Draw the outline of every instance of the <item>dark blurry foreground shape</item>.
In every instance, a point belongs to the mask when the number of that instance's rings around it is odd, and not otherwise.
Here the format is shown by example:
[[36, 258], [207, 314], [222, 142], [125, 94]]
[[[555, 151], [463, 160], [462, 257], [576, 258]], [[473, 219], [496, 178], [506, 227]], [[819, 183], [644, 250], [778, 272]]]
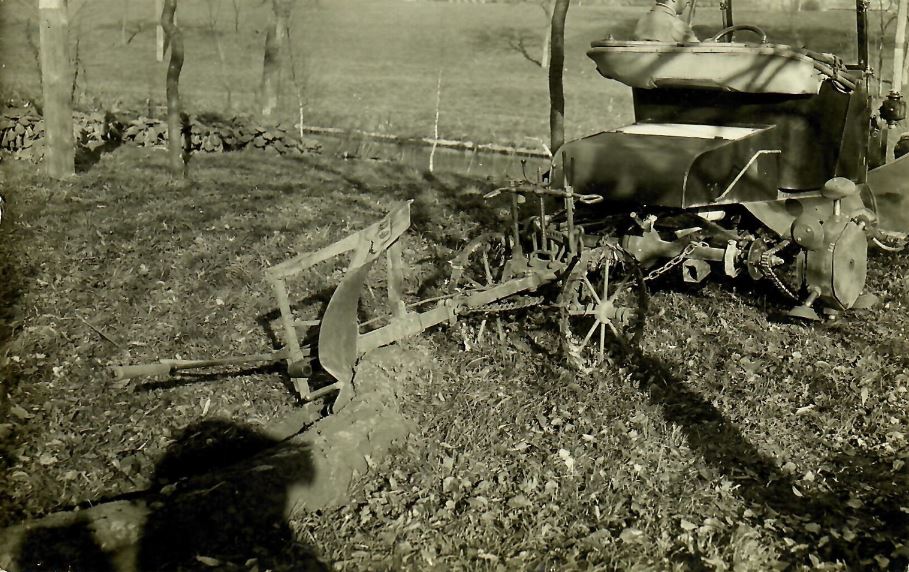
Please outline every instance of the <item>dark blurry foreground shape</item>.
[[[309, 484], [314, 478], [310, 450], [292, 446], [272, 448], [267, 456], [235, 468], [218, 469], [276, 443], [249, 427], [223, 420], [209, 420], [188, 427], [158, 463], [154, 479], [167, 491], [175, 484], [177, 491], [169, 495], [162, 495], [151, 504], [152, 511], [145, 525], [138, 557], [138, 570], [180, 570], [206, 568], [216, 562], [249, 568], [246, 563], [255, 558], [260, 570], [321, 570], [326, 568], [307, 548], [297, 543], [286, 521], [287, 489], [294, 484]], [[203, 473], [207, 475], [193, 481], [193, 488], [182, 491], [180, 484], [183, 480]]]
[[70, 525], [53, 528], [41, 528], [34, 531], [22, 546], [19, 558], [20, 572], [36, 570], [83, 572], [106, 572], [115, 570], [107, 556], [96, 543], [89, 523], [82, 520], [78, 520]]
[[[286, 519], [289, 486], [310, 485], [314, 475], [310, 451], [302, 446], [282, 445], [247, 426], [225, 420], [207, 420], [188, 426], [156, 465], [154, 481], [157, 492], [147, 498], [148, 513], [143, 525], [140, 518], [122, 525], [140, 527], [137, 549], [119, 547], [115, 555], [102, 549], [105, 534], [96, 534], [97, 525], [81, 518], [62, 526], [37, 528], [29, 533], [19, 549], [17, 570], [89, 571], [216, 570], [328, 570], [309, 549], [296, 541]], [[267, 449], [267, 455], [255, 455]]]

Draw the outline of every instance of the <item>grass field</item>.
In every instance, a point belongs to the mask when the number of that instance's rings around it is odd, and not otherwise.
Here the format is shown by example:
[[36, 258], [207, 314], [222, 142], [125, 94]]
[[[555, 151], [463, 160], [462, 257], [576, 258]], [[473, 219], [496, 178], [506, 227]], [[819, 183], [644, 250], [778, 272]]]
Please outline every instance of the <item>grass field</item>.
[[[546, 74], [512, 46], [523, 40], [531, 57], [538, 57], [545, 20], [542, 10], [531, 4], [458, 4], [388, 0], [338, 0], [317, 2], [300, 0], [294, 12], [291, 37], [304, 103], [304, 122], [314, 125], [348, 127], [427, 137], [433, 133], [437, 87], [441, 71], [439, 135], [476, 141], [533, 145], [536, 139], [548, 139], [548, 92]], [[231, 3], [225, 0], [181, 4], [179, 22], [186, 32], [186, 62], [180, 84], [186, 108], [196, 111], [228, 111], [226, 86], [231, 87], [231, 104], [236, 111], [252, 111], [260, 78], [268, 3], [243, 3], [238, 33], [234, 31]], [[151, 5], [130, 0], [131, 31], [142, 29], [126, 47], [120, 45], [121, 2], [112, 0], [71, 1], [78, 15], [71, 24], [74, 38], [79, 38], [80, 76], [78, 93], [84, 104], [143, 110], [147, 99], [154, 105], [164, 105], [164, 64], [155, 63]], [[641, 9], [573, 6], [568, 15], [565, 77], [567, 136], [579, 136], [631, 121], [630, 89], [600, 78], [584, 53], [590, 42], [611, 35], [628, 38]], [[854, 56], [854, 23], [849, 11], [805, 12], [797, 22], [784, 13], [739, 10], [736, 21], [763, 25], [775, 42], [809, 46], [818, 51], [831, 51], [851, 60]], [[37, 99], [39, 79], [32, 46], [38, 44], [33, 5], [22, 0], [9, 0], [0, 5], [0, 60], [3, 92]], [[702, 8], [695, 27], [702, 38], [721, 28], [718, 10]], [[298, 101], [293, 83], [289, 81], [284, 110], [289, 121], [298, 121]], [[218, 54], [219, 39], [226, 58], [222, 68]], [[209, 7], [217, 20], [212, 29]]]

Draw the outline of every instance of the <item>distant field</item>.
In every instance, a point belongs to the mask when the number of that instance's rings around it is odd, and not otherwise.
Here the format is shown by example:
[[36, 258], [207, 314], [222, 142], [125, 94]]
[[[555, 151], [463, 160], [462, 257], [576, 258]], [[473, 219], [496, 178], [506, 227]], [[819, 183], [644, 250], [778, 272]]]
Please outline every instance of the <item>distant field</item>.
[[[424, 136], [433, 134], [437, 85], [441, 73], [439, 133], [443, 137], [533, 145], [533, 138], [548, 138], [548, 100], [546, 75], [515, 48], [522, 41], [530, 56], [538, 58], [545, 19], [542, 10], [534, 4], [458, 4], [380, 0], [299, 0], [294, 12], [291, 43], [304, 105], [304, 120], [307, 124], [340, 126]], [[263, 42], [270, 3], [243, 2], [236, 33], [232, 3], [226, 0], [182, 3], [177, 16], [186, 36], [186, 63], [180, 84], [187, 110], [252, 112], [261, 71]], [[82, 105], [143, 109], [147, 100], [153, 105], [164, 105], [164, 65], [155, 62], [152, 2], [130, 1], [128, 31], [136, 34], [127, 46], [120, 45], [120, 25], [123, 3], [119, 0], [71, 0], [72, 36], [79, 40], [80, 74], [77, 95]], [[567, 136], [578, 136], [631, 120], [629, 89], [599, 77], [584, 53], [589, 42], [606, 36], [627, 37], [641, 9], [572, 5], [567, 22], [566, 92]], [[8, 0], [0, 4], [0, 88], [5, 96], [39, 99], [40, 87], [35, 51], [38, 40], [34, 2]], [[851, 11], [805, 12], [797, 23], [787, 13], [738, 10], [737, 21], [765, 26], [772, 41], [802, 45], [851, 57], [854, 50], [854, 27]], [[696, 29], [702, 38], [720, 29], [718, 10], [704, 7], [699, 11]], [[284, 110], [287, 119], [298, 119], [296, 87], [289, 81]], [[226, 66], [220, 64], [217, 38], [221, 43]], [[227, 86], [232, 92], [228, 108]]]

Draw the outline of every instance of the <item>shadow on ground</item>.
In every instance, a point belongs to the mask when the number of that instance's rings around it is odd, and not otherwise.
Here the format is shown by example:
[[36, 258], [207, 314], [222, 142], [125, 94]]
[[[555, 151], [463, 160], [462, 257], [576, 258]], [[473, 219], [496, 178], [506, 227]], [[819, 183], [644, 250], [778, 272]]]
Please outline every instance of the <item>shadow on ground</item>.
[[[909, 537], [909, 515], [901, 512], [900, 507], [909, 506], [909, 479], [894, 480], [884, 476], [889, 463], [867, 451], [857, 451], [852, 455], [829, 460], [842, 471], [829, 480], [831, 490], [813, 495], [798, 493], [795, 480], [777, 467], [772, 458], [761, 453], [709, 400], [689, 389], [681, 379], [672, 373], [675, 368], [656, 357], [637, 352], [629, 356], [635, 377], [652, 404], [660, 406], [666, 419], [683, 430], [691, 447], [702, 455], [706, 462], [726, 474], [738, 485], [737, 495], [744, 500], [782, 515], [791, 530], [786, 534], [797, 543], [807, 545], [813, 553], [828, 561], [842, 561], [853, 567], [861, 566], [860, 562], [869, 555], [890, 555], [895, 545]], [[846, 501], [873, 486], [879, 501], [874, 504], [848, 505]], [[901, 554], [899, 558], [891, 560], [890, 565], [902, 570], [909, 562], [909, 554]], [[840, 532], [847, 529], [857, 532], [857, 538]], [[822, 536], [828, 539], [819, 546]]]
[[[206, 420], [190, 426], [179, 436], [155, 467], [155, 482], [158, 492], [147, 499], [150, 510], [141, 531], [138, 549], [131, 567], [121, 557], [116, 560], [100, 548], [109, 542], [85, 517], [67, 526], [33, 531], [23, 543], [18, 560], [21, 571], [40, 570], [104, 571], [109, 570], [276, 570], [328, 570], [311, 548], [296, 541], [285, 516], [289, 487], [310, 484], [315, 476], [309, 450], [275, 442], [250, 427], [226, 420]], [[251, 462], [238, 463], [251, 457]]]
[[[24, 293], [22, 270], [21, 242], [16, 231], [17, 197], [9, 192], [3, 180], [4, 174], [0, 171], [0, 192], [4, 197], [6, 202], [2, 205], [3, 213], [0, 223], [0, 282], [0, 473], [5, 473], [13, 463], [16, 437], [16, 424], [12, 422], [14, 417], [11, 413], [10, 395], [19, 382], [20, 374], [8, 359], [11, 345], [17, 332], [21, 327], [23, 310], [20, 303]], [[0, 478], [0, 506], [10, 506], [8, 487], [16, 486], [11, 478]], [[0, 525], [5, 524], [6, 518], [0, 517]]]

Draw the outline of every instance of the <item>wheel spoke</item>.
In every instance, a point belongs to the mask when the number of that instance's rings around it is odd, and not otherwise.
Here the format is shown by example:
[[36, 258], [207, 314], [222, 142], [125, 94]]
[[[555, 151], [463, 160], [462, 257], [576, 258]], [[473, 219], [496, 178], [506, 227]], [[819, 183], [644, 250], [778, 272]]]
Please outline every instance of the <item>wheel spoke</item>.
[[625, 291], [627, 286], [629, 285], [633, 278], [633, 276], [627, 276], [622, 279], [612, 295], [608, 298], [609, 302], [613, 302], [621, 293]]
[[582, 350], [590, 340], [596, 330], [598, 325], [600, 325], [599, 321], [595, 320], [581, 343], [578, 347], [579, 350]]
[[623, 338], [615, 326], [612, 322], [613, 321], [608, 321], [607, 323], [612, 331], [613, 335], [617, 338], [618, 341], [622, 342]]
[[[606, 323], [600, 323], [600, 328], [599, 351], [599, 363], [603, 362], [605, 358], [605, 347], [606, 327]], [[611, 326], [611, 322], [608, 322], [610, 326]]]
[[579, 306], [573, 307], [569, 309], [569, 315], [574, 316], [596, 315], [596, 305], [587, 305], [583, 306]]
[[482, 253], [482, 260], [485, 273], [487, 281], [487, 285], [493, 285], [493, 276], [490, 267], [487, 254], [488, 254], [488, 249], [484, 249]]
[[596, 290], [586, 276], [583, 276], [582, 279], [583, 282], [589, 290], [593, 297], [596, 302], [600, 304], [601, 300]]
[[603, 279], [602, 300], [606, 300], [609, 298], [608, 293], [609, 280], [609, 276], [610, 260], [607, 258], [605, 261], [603, 269]]

